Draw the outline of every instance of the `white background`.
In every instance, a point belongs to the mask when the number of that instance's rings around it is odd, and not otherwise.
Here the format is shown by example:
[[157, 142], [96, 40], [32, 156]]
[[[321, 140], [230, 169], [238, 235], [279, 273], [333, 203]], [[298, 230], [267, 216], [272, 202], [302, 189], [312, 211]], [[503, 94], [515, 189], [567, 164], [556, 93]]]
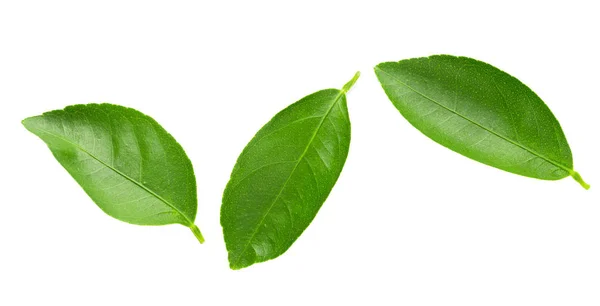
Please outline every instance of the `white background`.
[[[600, 70], [598, 38], [600, 23], [594, 1], [569, 1], [561, 4], [503, 1], [493, 5], [486, 1], [295, 1], [139, 1], [15, 1], [0, 1], [0, 128], [1, 134], [0, 305], [501, 305], [600, 305], [600, 189], [598, 75]], [[575, 167], [593, 187], [587, 192], [570, 178], [553, 182], [521, 177], [480, 164], [441, 147], [410, 126], [387, 99], [371, 69], [378, 63], [443, 53], [468, 56], [491, 63], [520, 79], [538, 93], [559, 119], [574, 154]], [[277, 259], [239, 271], [229, 270], [219, 219], [221, 195], [237, 156], [256, 131], [278, 111], [308, 94], [324, 88], [341, 87], [359, 69], [363, 74], [347, 97], [353, 130], [350, 153], [339, 181], [313, 223], [287, 253]], [[200, 246], [190, 231], [182, 226], [142, 227], [127, 224], [104, 215], [53, 158], [43, 142], [20, 126], [23, 118], [69, 105], [92, 102], [108, 102], [133, 107], [157, 119], [183, 146], [194, 163], [199, 189], [198, 223], [207, 240]]]

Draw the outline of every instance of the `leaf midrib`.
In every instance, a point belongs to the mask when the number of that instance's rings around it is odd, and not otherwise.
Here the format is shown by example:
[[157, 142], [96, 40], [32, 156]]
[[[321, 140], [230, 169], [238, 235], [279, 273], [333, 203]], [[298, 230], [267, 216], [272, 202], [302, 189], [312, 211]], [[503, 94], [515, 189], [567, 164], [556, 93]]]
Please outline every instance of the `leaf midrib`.
[[333, 100], [331, 105], [323, 116], [322, 118], [310, 139], [305, 149], [294, 166], [290, 173], [288, 177], [282, 186], [279, 192], [275, 198], [270, 205], [267, 211], [261, 219], [236, 260], [231, 264], [232, 267], [236, 267], [250, 245], [258, 231], [264, 222], [267, 216], [270, 212], [277, 202], [283, 191], [298, 167], [300, 163], [304, 158], [316, 136], [334, 107], [338, 102], [342, 96], [347, 92], [343, 90], [339, 90], [339, 92]]
[[155, 192], [136, 180], [130, 177], [124, 173], [110, 165], [106, 163], [89, 152], [79, 145], [65, 138], [60, 135], [38, 128], [37, 130], [57, 138], [67, 143], [86, 154], [106, 167], [110, 169], [124, 178], [130, 181], [147, 192], [151, 195], [155, 197], [178, 213], [180, 215], [188, 222], [188, 226], [192, 226], [193, 222], [181, 211], [175, 206]]
[[396, 77], [392, 74], [376, 66], [375, 69], [376, 69], [386, 74], [399, 83], [407, 88], [448, 111], [479, 127], [488, 132], [518, 147], [566, 171], [573, 176], [574, 170], [559, 163], [539, 153], [534, 150], [527, 147], [490, 129], [489, 129], [473, 120], [461, 114], [456, 111], [449, 108], [438, 102], [410, 86]]

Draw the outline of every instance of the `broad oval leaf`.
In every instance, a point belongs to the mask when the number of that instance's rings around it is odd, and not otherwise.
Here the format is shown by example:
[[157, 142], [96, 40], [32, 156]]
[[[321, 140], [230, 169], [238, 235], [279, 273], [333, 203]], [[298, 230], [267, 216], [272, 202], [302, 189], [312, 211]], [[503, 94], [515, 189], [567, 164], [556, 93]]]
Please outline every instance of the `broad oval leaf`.
[[264, 126], [258, 132], [245, 148], [239, 157], [224, 192], [221, 210], [221, 221], [231, 269], [239, 269], [277, 257], [285, 252], [309, 225], [328, 196], [339, 176], [347, 157], [350, 141], [350, 124], [346, 102], [346, 93], [359, 76], [358, 72], [353, 79], [341, 89], [328, 89], [316, 92], [301, 99], [277, 114]]
[[556, 180], [572, 175], [585, 189], [590, 188], [574, 170], [571, 151], [559, 123], [549, 109], [539, 97], [525, 85], [510, 75], [488, 64], [470, 58], [445, 55], [382, 63], [375, 67], [376, 74], [388, 97], [404, 117], [414, 126], [424, 134], [442, 145], [463, 155], [488, 165], [510, 172], [529, 177], [547, 180]]
[[132, 224], [147, 225], [181, 224], [190, 228], [202, 244], [204, 239], [194, 223], [197, 207], [196, 182], [191, 162], [177, 141], [153, 119], [133, 109], [109, 104], [70, 105], [63, 110], [52, 111], [23, 120], [23, 125], [47, 144], [54, 156], [101, 209], [110, 216]]

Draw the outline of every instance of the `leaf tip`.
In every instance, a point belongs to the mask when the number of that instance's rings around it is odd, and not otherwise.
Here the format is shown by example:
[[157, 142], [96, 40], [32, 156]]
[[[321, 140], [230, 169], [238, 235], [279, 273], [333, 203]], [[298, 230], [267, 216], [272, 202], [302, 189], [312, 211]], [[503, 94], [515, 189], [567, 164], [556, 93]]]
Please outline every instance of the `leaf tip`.
[[38, 118], [40, 116], [36, 116], [32, 117], [29, 117], [22, 120], [21, 119], [21, 124], [28, 130], [31, 132], [33, 132], [32, 130], [34, 122], [33, 123], [34, 119]]
[[249, 265], [244, 265], [244, 264], [239, 262], [239, 261], [232, 260], [232, 258], [230, 255], [229, 260], [229, 265], [230, 269], [235, 271], [240, 270], [248, 266]]
[[28, 123], [27, 123], [31, 118], [32, 117], [27, 117], [29, 118], [26, 118], [22, 120], [21, 119], [21, 124], [26, 127], [27, 127]]

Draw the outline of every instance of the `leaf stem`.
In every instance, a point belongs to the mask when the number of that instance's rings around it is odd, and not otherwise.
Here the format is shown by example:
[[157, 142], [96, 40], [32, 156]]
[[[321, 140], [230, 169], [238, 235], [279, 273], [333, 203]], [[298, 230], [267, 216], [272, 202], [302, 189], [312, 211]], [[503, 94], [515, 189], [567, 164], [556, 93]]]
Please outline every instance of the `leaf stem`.
[[357, 71], [352, 79], [343, 86], [342, 91], [345, 93], [347, 93], [356, 82], [360, 75], [360, 71]]
[[201, 244], [204, 243], [205, 240], [199, 228], [194, 224], [193, 224], [190, 226], [189, 227], [195, 236]]
[[571, 175], [581, 186], [587, 190], [590, 188], [590, 185], [586, 183], [578, 172], [572, 170]]

